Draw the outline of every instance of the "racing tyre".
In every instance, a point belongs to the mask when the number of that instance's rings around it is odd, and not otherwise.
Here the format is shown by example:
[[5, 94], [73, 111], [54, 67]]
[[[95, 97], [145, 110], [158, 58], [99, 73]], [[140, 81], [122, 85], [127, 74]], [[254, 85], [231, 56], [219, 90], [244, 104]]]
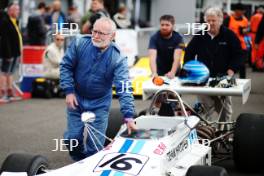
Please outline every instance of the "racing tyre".
[[[124, 122], [123, 121], [123, 115], [121, 113], [119, 108], [114, 108], [110, 110], [110, 112], [108, 122], [108, 126], [106, 132], [106, 136], [112, 139], [116, 136], [121, 126]], [[106, 146], [111, 142], [107, 140], [106, 140], [105, 142], [105, 146]], [[137, 115], [135, 115], [134, 119], [137, 118]]]
[[[122, 115], [119, 108], [113, 108], [115, 109], [111, 109], [109, 116], [108, 123], [108, 127], [106, 132], [106, 136], [112, 139], [115, 137], [118, 132], [120, 128], [123, 123], [123, 120]], [[105, 146], [109, 144], [110, 141], [106, 140], [105, 142]]]
[[46, 170], [48, 167], [48, 162], [46, 158], [42, 156], [38, 155], [34, 155], [23, 153], [13, 153], [8, 156], [3, 163], [1, 168], [0, 173], [5, 172], [3, 171], [10, 172], [27, 172], [28, 176], [32, 176], [38, 174], [45, 173], [44, 170]]
[[147, 109], [145, 109], [139, 112], [139, 116], [142, 116], [147, 114]]
[[198, 166], [191, 166], [188, 170], [186, 174], [186, 176], [228, 176], [228, 175], [227, 171], [223, 168], [218, 166], [200, 166], [196, 165]]
[[234, 132], [233, 155], [235, 164], [237, 168], [245, 171], [258, 171], [263, 170], [264, 164], [263, 160], [264, 156], [264, 127], [264, 115], [257, 114], [253, 114], [243, 113], [245, 114], [240, 114], [236, 122], [236, 127]]

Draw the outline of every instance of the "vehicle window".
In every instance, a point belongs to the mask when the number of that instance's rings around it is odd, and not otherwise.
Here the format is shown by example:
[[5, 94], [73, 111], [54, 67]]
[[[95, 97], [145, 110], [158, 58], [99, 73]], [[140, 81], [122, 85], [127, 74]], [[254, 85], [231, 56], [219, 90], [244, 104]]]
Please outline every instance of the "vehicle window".
[[134, 131], [130, 134], [129, 135], [127, 130], [122, 133], [121, 136], [122, 137], [128, 138], [141, 139], [157, 139], [161, 138], [165, 136], [166, 132], [164, 129], [139, 129], [136, 131]]

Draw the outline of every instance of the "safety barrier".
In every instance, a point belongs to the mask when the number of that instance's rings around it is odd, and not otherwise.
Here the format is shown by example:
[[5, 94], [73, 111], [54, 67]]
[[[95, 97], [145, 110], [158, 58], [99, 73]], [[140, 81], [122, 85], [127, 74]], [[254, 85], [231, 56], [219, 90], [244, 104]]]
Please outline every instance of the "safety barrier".
[[22, 80], [20, 86], [21, 89], [25, 96], [31, 97], [32, 86], [32, 82], [38, 77], [42, 77], [43, 75], [43, 71], [42, 58], [44, 51], [46, 47], [44, 46], [24, 46], [23, 49], [23, 54], [21, 59], [22, 69], [22, 74], [21, 72]]

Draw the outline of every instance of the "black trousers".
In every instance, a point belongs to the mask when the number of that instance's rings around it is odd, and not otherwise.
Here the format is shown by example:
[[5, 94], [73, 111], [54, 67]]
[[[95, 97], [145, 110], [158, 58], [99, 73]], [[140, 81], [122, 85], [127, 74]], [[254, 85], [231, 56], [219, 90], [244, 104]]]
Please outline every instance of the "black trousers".
[[246, 77], [246, 64], [249, 54], [248, 56], [248, 51], [247, 50], [243, 50], [242, 61], [242, 63], [239, 70], [239, 74], [241, 79], [245, 79]]

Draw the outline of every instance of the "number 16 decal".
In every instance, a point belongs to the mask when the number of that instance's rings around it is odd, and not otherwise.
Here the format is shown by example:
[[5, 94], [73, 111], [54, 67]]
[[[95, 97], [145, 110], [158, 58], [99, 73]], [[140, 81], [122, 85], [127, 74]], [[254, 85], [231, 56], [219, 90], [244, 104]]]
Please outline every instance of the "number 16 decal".
[[148, 160], [148, 157], [146, 156], [136, 154], [128, 153], [109, 153], [111, 154], [106, 154], [102, 159], [97, 165], [93, 172], [96, 172], [106, 170], [115, 170], [119, 171], [132, 175], [138, 175]]

